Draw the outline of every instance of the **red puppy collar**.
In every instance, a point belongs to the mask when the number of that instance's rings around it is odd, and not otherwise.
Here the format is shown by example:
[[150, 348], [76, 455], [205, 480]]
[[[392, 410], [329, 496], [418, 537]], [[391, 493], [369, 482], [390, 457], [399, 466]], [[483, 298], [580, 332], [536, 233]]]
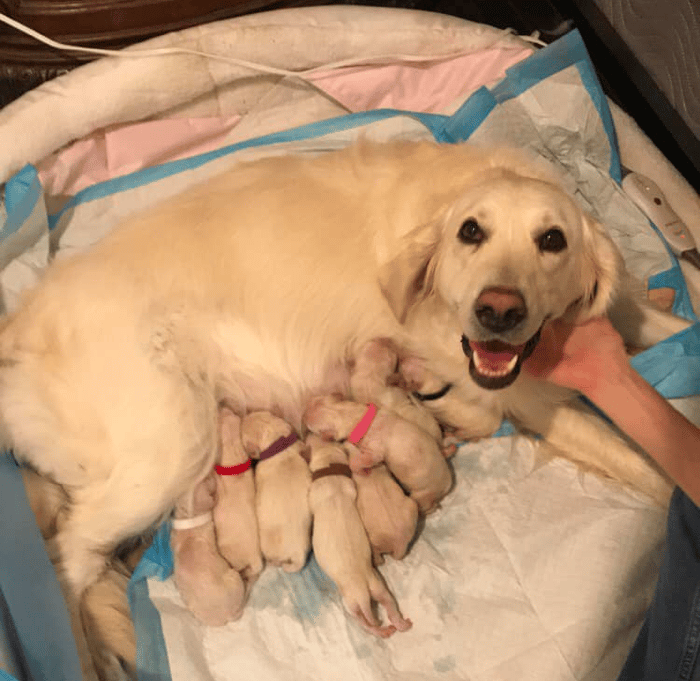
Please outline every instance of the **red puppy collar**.
[[242, 473], [248, 470], [251, 466], [252, 462], [250, 458], [246, 462], [237, 465], [231, 466], [227, 466], [215, 465], [215, 469], [217, 474], [222, 475], [237, 475]]
[[372, 402], [367, 406], [367, 410], [362, 418], [351, 432], [347, 439], [347, 440], [353, 444], [357, 444], [364, 436], [370, 427], [377, 413], [377, 407]]

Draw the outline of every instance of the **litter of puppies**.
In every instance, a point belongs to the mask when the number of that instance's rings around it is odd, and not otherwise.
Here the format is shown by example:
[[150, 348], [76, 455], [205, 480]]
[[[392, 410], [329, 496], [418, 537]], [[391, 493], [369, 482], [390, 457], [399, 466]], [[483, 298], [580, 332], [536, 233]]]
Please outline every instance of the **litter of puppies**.
[[[404, 616], [378, 568], [388, 555], [397, 560], [403, 559], [416, 535], [420, 515], [433, 511], [453, 485], [452, 471], [442, 451], [443, 435], [440, 425], [422, 405], [401, 388], [390, 385], [399, 363], [393, 348], [381, 339], [370, 343], [354, 366], [352, 392], [363, 396], [363, 386], [386, 396], [392, 407], [357, 402], [334, 395], [318, 396], [309, 401], [305, 414], [303, 439], [286, 421], [264, 410], [238, 415], [223, 405], [219, 410], [219, 458], [214, 470], [180, 501], [173, 514], [171, 537], [175, 562], [174, 579], [183, 600], [195, 617], [206, 625], [217, 626], [239, 619], [254, 583], [265, 565], [291, 572], [302, 570], [312, 549], [319, 566], [336, 585], [346, 610], [365, 631], [382, 638], [410, 629], [412, 621]], [[376, 610], [381, 606], [388, 620], [382, 624]], [[387, 389], [376, 391], [378, 381]]]

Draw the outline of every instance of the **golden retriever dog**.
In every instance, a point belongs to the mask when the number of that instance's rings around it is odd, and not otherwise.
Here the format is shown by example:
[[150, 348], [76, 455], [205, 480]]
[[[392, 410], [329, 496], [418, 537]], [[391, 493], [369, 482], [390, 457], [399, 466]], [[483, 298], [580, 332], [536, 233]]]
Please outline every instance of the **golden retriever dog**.
[[221, 451], [217, 473], [217, 497], [213, 512], [214, 523], [219, 551], [226, 560], [244, 579], [248, 588], [257, 580], [264, 566], [260, 543], [260, 539], [256, 509], [256, 492], [252, 462], [244, 448], [241, 439], [241, 418], [230, 410], [224, 407], [220, 411]]
[[[6, 447], [67, 489], [71, 503], [56, 538], [69, 582], [77, 595], [102, 574], [106, 556], [118, 543], [167, 517], [178, 499], [210, 473], [217, 455], [217, 409], [222, 402], [241, 415], [252, 410], [269, 410], [298, 428], [309, 398], [337, 391], [349, 396], [348, 360], [372, 339], [387, 338], [408, 353], [424, 359], [429, 370], [455, 385], [455, 394], [474, 408], [468, 424], [476, 433], [489, 434], [505, 414], [617, 478], [658, 493], [657, 474], [608, 429], [558, 392], [554, 399], [543, 385], [516, 374], [546, 320], [566, 316], [576, 320], [603, 313], [615, 305], [624, 275], [620, 255], [602, 226], [585, 214], [548, 171], [514, 150], [423, 142], [361, 143], [337, 152], [271, 157], [239, 165], [126, 222], [86, 252], [53, 263], [39, 283], [0, 327], [0, 415]], [[633, 314], [632, 320], [646, 320], [646, 313]], [[644, 330], [635, 321], [630, 331]]]
[[311, 547], [311, 512], [308, 501], [311, 474], [305, 456], [306, 448], [288, 423], [268, 412], [256, 411], [246, 415], [241, 422], [241, 441], [246, 452], [257, 461], [254, 476], [256, 490], [255, 505], [260, 542], [260, 549], [266, 563], [289, 572], [297, 572], [305, 566]]
[[222, 626], [241, 617], [248, 595], [248, 585], [241, 575], [222, 556], [218, 547], [213, 515], [216, 498], [217, 483], [213, 471], [176, 503], [170, 538], [174, 562], [173, 574], [174, 580], [183, 601], [190, 611], [201, 623], [211, 626]]
[[[312, 539], [314, 555], [320, 567], [333, 581], [340, 592], [345, 609], [366, 631], [382, 638], [387, 638], [397, 631], [407, 631], [412, 625], [411, 621], [402, 616], [394, 598], [387, 587], [381, 575], [373, 565], [371, 544], [356, 504], [357, 492], [343, 446], [338, 443], [326, 441], [311, 433], [307, 440], [310, 450], [310, 466], [312, 473], [309, 501], [313, 517]], [[389, 623], [382, 625], [373, 612], [373, 603], [381, 605], [385, 611]]]
[[352, 473], [357, 492], [356, 505], [369, 539], [372, 548], [373, 562], [375, 566], [381, 565], [385, 562], [384, 555], [389, 553], [396, 561], [404, 558], [411, 542], [416, 535], [419, 516], [418, 506], [402, 489], [384, 464], [361, 471]]

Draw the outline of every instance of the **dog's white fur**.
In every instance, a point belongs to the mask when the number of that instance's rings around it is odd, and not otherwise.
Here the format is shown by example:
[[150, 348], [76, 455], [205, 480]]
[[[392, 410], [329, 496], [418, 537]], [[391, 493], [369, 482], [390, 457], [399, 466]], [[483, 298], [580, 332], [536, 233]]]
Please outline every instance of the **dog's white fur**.
[[[305, 451], [303, 442], [298, 440], [293, 444], [269, 458], [257, 462], [255, 469], [256, 509], [262, 554], [268, 564], [279, 567], [288, 572], [300, 571], [305, 564], [311, 547], [311, 513], [308, 501], [308, 494], [311, 478], [308, 464], [303, 455]], [[244, 416], [241, 426], [241, 438], [243, 446], [247, 453], [255, 458], [275, 441], [292, 433], [292, 427], [282, 419], [264, 411], [257, 411]]]
[[[256, 499], [254, 473], [252, 467], [242, 473], [231, 475], [217, 475], [217, 498], [213, 513], [218, 547], [221, 554], [234, 569], [239, 572], [249, 586], [256, 581], [263, 568], [263, 558], [260, 546], [260, 540], [256, 509]], [[249, 458], [241, 442], [241, 418], [230, 410], [224, 407], [220, 411], [221, 452], [219, 463], [223, 466], [233, 466], [245, 463]]]
[[[404, 487], [422, 512], [426, 513], [435, 509], [438, 503], [451, 489], [453, 481], [452, 472], [437, 442], [424, 430], [390, 410], [379, 407], [371, 424], [357, 446], [349, 450], [350, 468], [356, 472], [384, 463]], [[326, 438], [339, 441], [347, 438], [366, 413], [367, 406], [331, 395], [315, 397], [310, 401], [304, 416], [305, 423], [310, 430]]]
[[[333, 580], [340, 592], [345, 608], [365, 630], [377, 636], [385, 638], [397, 631], [405, 631], [411, 627], [411, 622], [402, 616], [393, 596], [389, 591], [382, 577], [373, 566], [370, 542], [356, 505], [356, 488], [352, 479], [341, 475], [328, 475], [312, 482], [309, 492], [309, 501], [313, 517], [312, 543], [315, 557], [322, 570]], [[332, 464], [347, 464], [347, 456], [342, 446], [312, 434], [306, 439], [310, 449], [310, 467], [313, 473]], [[373, 612], [372, 603], [380, 604], [385, 610], [389, 624], [381, 624]]]
[[[528, 320], [506, 340], [513, 343], [533, 333], [546, 317], [584, 317], [604, 312], [614, 303], [621, 276], [620, 257], [602, 227], [586, 216], [547, 174], [519, 153], [471, 146], [400, 142], [389, 144], [364, 144], [318, 157], [274, 157], [239, 166], [126, 223], [86, 253], [51, 265], [40, 284], [0, 327], [0, 409], [6, 446], [70, 490], [71, 508], [57, 538], [69, 581], [78, 593], [99, 576], [107, 553], [122, 540], [163, 519], [180, 497], [210, 471], [217, 454], [217, 407], [222, 400], [237, 412], [269, 409], [298, 427], [309, 396], [349, 390], [347, 363], [368, 340], [385, 337], [427, 361], [428, 369], [453, 382], [472, 410], [474, 430], [489, 433], [504, 412], [559, 444], [566, 439], [588, 462], [611, 466], [619, 478], [647, 488], [650, 473], [627, 448], [614, 444], [596, 421], [544, 396], [545, 388], [522, 377], [504, 391], [472, 390], [459, 336], [473, 331], [472, 305], [484, 285], [518, 286], [528, 305]], [[562, 254], [540, 254], [533, 243], [533, 233], [557, 220], [570, 245]], [[466, 246], [457, 237], [461, 223], [475, 214], [490, 231], [486, 247]], [[568, 308], [580, 296], [584, 304]]]
[[419, 512], [417, 504], [402, 490], [385, 465], [380, 465], [352, 474], [357, 491], [357, 507], [371, 544], [374, 565], [384, 564], [384, 554], [388, 554], [398, 561], [406, 555], [408, 548], [416, 533]]

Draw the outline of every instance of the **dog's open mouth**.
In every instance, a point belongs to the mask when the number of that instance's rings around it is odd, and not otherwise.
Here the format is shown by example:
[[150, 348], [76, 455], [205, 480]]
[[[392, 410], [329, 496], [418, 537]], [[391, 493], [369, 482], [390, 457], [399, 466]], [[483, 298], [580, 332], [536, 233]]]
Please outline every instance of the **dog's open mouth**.
[[541, 327], [526, 343], [518, 345], [511, 345], [499, 340], [479, 341], [470, 341], [466, 336], [462, 335], [462, 347], [465, 354], [470, 359], [469, 368], [470, 376], [481, 387], [492, 390], [504, 388], [512, 384], [519, 374], [523, 361], [531, 354], [540, 338]]

